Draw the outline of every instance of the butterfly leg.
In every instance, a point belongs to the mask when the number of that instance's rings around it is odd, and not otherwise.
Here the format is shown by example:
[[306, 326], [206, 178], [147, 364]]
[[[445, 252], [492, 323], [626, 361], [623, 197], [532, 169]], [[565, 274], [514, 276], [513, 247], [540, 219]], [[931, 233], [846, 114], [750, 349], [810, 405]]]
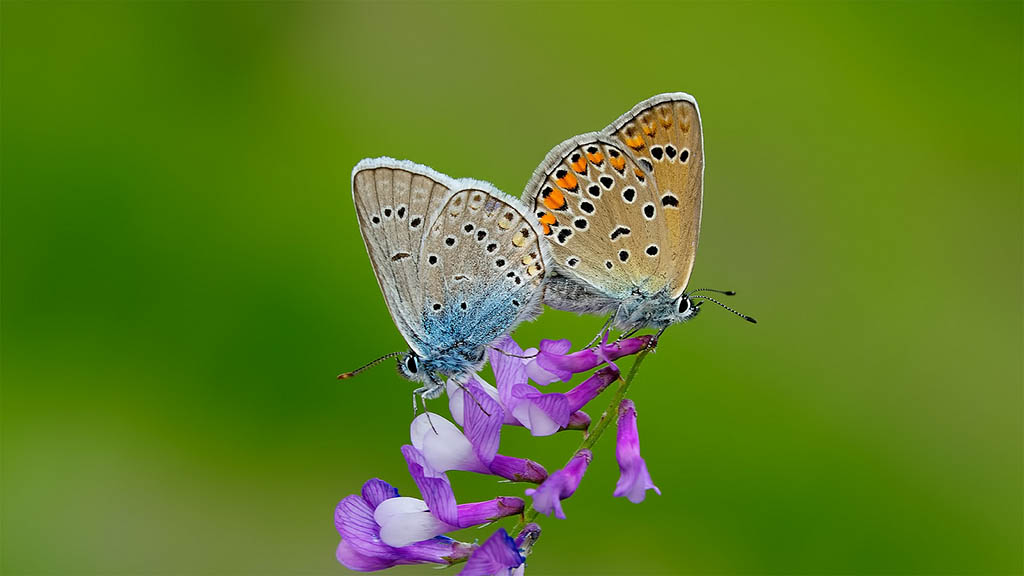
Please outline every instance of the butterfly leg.
[[667, 328], [667, 326], [660, 329], [649, 343], [648, 348], [652, 350], [656, 349], [660, 338]]
[[413, 391], [413, 413], [415, 418], [417, 411], [417, 398], [419, 399], [425, 414], [432, 430], [437, 433], [430, 417], [430, 413], [427, 409], [426, 402], [427, 399], [433, 399], [439, 397], [443, 390], [443, 386], [435, 378], [431, 377], [432, 384], [428, 386], [423, 386]]
[[639, 327], [631, 329], [627, 332], [622, 334], [617, 338], [616, 343], [618, 343], [624, 340], [629, 338], [639, 331], [643, 327]]
[[473, 393], [465, 385], [462, 381], [456, 378], [455, 381], [462, 391], [463, 391], [464, 397], [467, 396], [472, 399], [474, 403], [480, 410], [484, 415], [489, 416], [491, 415], [482, 405]]
[[420, 399], [423, 406], [424, 414], [426, 414], [427, 420], [432, 430], [436, 435], [438, 434], [436, 429], [434, 426], [430, 417], [430, 413], [427, 409], [426, 404], [426, 397], [421, 395]]
[[616, 314], [612, 313], [608, 318], [598, 333], [584, 348], [589, 348], [595, 345], [596, 342], [602, 339], [604, 335], [609, 328]]
[[518, 355], [507, 352], [499, 348], [491, 346], [489, 348], [498, 352], [505, 356], [523, 359], [531, 359], [536, 357], [540, 353], [538, 352], [531, 355]]

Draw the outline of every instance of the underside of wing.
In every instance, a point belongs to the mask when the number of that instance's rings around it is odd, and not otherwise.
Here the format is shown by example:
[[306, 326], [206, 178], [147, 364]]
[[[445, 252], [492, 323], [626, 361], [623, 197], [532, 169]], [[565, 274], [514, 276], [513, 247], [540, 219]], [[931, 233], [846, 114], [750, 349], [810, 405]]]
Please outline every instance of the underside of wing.
[[425, 291], [424, 325], [434, 348], [440, 353], [459, 353], [464, 356], [482, 351], [483, 347], [510, 331], [521, 321], [534, 317], [540, 310], [541, 287], [545, 272], [547, 255], [542, 250], [537, 231], [524, 216], [519, 202], [484, 182], [459, 180], [459, 187], [448, 199], [431, 223], [420, 252], [422, 271], [420, 278]]
[[[666, 243], [669, 239], [669, 229], [660, 221], [663, 211], [662, 199], [651, 172], [651, 166], [637, 161], [624, 145], [601, 133], [590, 133], [567, 140], [552, 150], [535, 173], [524, 194], [524, 199], [548, 241], [554, 264], [560, 274], [592, 287], [596, 292], [620, 301], [637, 291], [655, 292], [664, 288], [667, 280]], [[550, 299], [548, 304], [561, 308], [557, 300]]]
[[397, 327], [412, 349], [422, 355], [422, 333], [421, 313], [424, 298], [420, 283], [420, 246], [431, 221], [453, 189], [453, 179], [420, 164], [388, 158], [364, 159], [355, 166], [352, 177], [353, 197], [361, 233], [376, 276], [390, 313]]
[[664, 208], [664, 221], [660, 224], [668, 230], [670, 253], [665, 255], [673, 265], [670, 284], [673, 298], [684, 291], [693, 268], [699, 236], [702, 202], [704, 155], [701, 120], [697, 103], [693, 97], [684, 93], [669, 93], [659, 95], [641, 102], [606, 128], [602, 133], [626, 148], [640, 164], [651, 167], [660, 195], [658, 208]]

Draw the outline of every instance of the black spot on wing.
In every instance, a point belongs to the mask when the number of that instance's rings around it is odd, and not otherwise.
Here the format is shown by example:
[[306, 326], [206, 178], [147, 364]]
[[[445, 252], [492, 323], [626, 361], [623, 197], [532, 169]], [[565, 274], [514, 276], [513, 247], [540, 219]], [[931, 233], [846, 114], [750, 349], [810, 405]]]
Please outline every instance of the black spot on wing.
[[610, 234], [610, 239], [614, 241], [620, 236], [630, 235], [631, 231], [630, 228], [623, 226], [617, 226]]

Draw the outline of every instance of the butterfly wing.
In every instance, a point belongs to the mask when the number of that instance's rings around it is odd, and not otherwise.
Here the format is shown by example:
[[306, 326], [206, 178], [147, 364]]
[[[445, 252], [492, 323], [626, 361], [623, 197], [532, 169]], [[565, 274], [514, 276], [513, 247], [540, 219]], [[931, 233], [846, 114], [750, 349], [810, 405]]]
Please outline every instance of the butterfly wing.
[[671, 93], [656, 96], [640, 103], [606, 128], [604, 132], [627, 147], [641, 164], [652, 167], [653, 177], [659, 192], [657, 208], [663, 221], [659, 225], [668, 231], [670, 253], [662, 255], [666, 261], [672, 264], [670, 282], [673, 298], [685, 290], [693, 268], [699, 237], [702, 204], [704, 157], [701, 119], [696, 100], [686, 93]]
[[[680, 93], [660, 95], [642, 103], [601, 132], [581, 135], [567, 140], [551, 151], [533, 176], [524, 193], [524, 200], [531, 208], [549, 241], [554, 269], [569, 280], [551, 284], [549, 303], [559, 308], [580, 309], [580, 304], [571, 302], [573, 295], [599, 294], [614, 301], [624, 299], [637, 291], [653, 294], [670, 287], [674, 296], [683, 291], [688, 280], [699, 230], [703, 157], [699, 117], [693, 97]], [[607, 309], [607, 301], [594, 304]]]
[[668, 238], [668, 230], [656, 222], [657, 210], [649, 216], [643, 212], [657, 206], [658, 195], [651, 174], [634, 159], [624, 146], [615, 144], [605, 134], [593, 133], [570, 139], [554, 149], [535, 176], [526, 194], [533, 212], [541, 226], [560, 274], [577, 280], [614, 300], [624, 300], [637, 289], [653, 293], [663, 288], [668, 276], [660, 270], [666, 265], [659, 256]]
[[420, 251], [421, 277], [425, 295], [424, 322], [427, 337], [435, 350], [434, 356], [475, 358], [482, 354], [485, 346], [513, 329], [519, 322], [536, 316], [541, 309], [540, 299], [547, 258], [542, 250], [538, 232], [525, 216], [519, 202], [484, 182], [459, 179], [457, 190], [447, 200], [431, 224]]
[[355, 166], [352, 177], [353, 197], [360, 230], [377, 280], [394, 323], [411, 348], [420, 356], [424, 354], [422, 316], [424, 295], [420, 285], [420, 248], [430, 222], [452, 192], [454, 184], [452, 179], [422, 165], [388, 158], [364, 159]]

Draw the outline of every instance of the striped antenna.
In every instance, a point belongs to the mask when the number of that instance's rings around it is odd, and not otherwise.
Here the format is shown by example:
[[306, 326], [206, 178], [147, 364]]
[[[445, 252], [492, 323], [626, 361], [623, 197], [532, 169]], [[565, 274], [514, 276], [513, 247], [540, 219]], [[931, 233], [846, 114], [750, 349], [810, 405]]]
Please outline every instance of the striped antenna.
[[338, 375], [336, 379], [348, 379], [354, 377], [365, 370], [374, 366], [387, 359], [404, 354], [407, 352], [398, 351], [400, 352], [393, 352], [376, 359], [361, 367], [355, 370]]
[[757, 324], [757, 321], [753, 317], [743, 314], [716, 300], [710, 297], [697, 295], [691, 299], [702, 299], [710, 301], [735, 314], [743, 318], [749, 322]]

